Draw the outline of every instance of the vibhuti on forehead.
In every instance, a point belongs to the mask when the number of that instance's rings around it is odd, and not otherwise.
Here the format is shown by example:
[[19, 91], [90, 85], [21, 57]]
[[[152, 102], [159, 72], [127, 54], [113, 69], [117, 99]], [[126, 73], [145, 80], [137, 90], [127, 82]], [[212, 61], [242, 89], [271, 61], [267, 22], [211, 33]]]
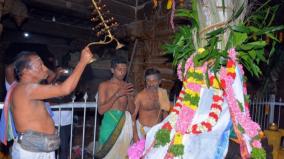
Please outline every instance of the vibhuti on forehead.
[[38, 55], [34, 60], [30, 61], [29, 65], [34, 65], [34, 63], [41, 60], [41, 59]]

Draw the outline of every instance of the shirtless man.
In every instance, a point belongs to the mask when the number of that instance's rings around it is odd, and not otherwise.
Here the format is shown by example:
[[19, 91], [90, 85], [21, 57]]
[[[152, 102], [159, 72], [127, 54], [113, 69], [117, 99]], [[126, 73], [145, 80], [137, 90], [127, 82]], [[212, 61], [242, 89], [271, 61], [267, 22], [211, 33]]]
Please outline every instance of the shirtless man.
[[127, 72], [127, 62], [121, 57], [115, 57], [111, 62], [111, 71], [113, 75], [111, 79], [100, 84], [99, 87], [98, 94], [99, 92], [99, 103], [98, 113], [102, 115], [109, 110], [112, 109], [123, 111], [129, 110], [127, 111], [134, 112], [133, 107], [130, 107], [128, 101], [133, 99], [134, 100], [132, 97], [134, 89], [133, 90], [133, 85], [130, 83], [126, 83], [124, 80], [125, 77]]
[[130, 113], [134, 111], [133, 85], [124, 81], [124, 78], [127, 72], [127, 62], [123, 58], [119, 57], [115, 57], [111, 62], [111, 71], [113, 75], [111, 79], [100, 84], [98, 92], [98, 110], [99, 114], [103, 115], [102, 123], [100, 127], [99, 140], [99, 144], [101, 148], [97, 154], [97, 158], [122, 159], [126, 157], [128, 148], [132, 139], [132, 121]]
[[[145, 71], [145, 78], [146, 88], [145, 88], [140, 92], [139, 92], [135, 98], [135, 112], [132, 117], [134, 121], [133, 122], [134, 126], [133, 127], [133, 137], [135, 142], [136, 142], [140, 139], [144, 139], [146, 137], [146, 133], [150, 130], [150, 128], [162, 121], [164, 117], [166, 117], [168, 111], [169, 111], [170, 107], [170, 103], [167, 94], [166, 90], [159, 88], [160, 83], [161, 81], [160, 77], [160, 73], [157, 69], [150, 68]], [[137, 115], [139, 115], [138, 119], [136, 121]]]
[[55, 129], [53, 121], [48, 113], [42, 100], [55, 97], [67, 95], [73, 91], [77, 85], [81, 75], [85, 67], [91, 60], [93, 56], [89, 49], [90, 48], [84, 48], [81, 53], [81, 57], [79, 62], [71, 75], [61, 85], [45, 85], [39, 84], [42, 80], [46, 79], [48, 75], [48, 70], [38, 55], [33, 52], [24, 53], [19, 55], [14, 63], [15, 74], [18, 82], [11, 90], [12, 91], [11, 98], [11, 107], [16, 129], [19, 134], [13, 145], [12, 152], [12, 159], [28, 159], [26, 158], [34, 159], [40, 158], [47, 159], [55, 159], [54, 150], [58, 148], [60, 141]]

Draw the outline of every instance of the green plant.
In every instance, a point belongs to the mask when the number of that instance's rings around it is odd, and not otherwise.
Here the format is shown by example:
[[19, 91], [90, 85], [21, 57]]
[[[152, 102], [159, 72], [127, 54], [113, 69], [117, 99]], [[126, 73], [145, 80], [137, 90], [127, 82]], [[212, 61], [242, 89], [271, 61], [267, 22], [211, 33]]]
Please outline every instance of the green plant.
[[[180, 26], [179, 29], [173, 37], [172, 42], [163, 46], [166, 53], [173, 55], [173, 65], [181, 64], [184, 65], [187, 59], [201, 47], [205, 49], [205, 52], [201, 54], [197, 54], [193, 59], [196, 66], [202, 65], [207, 61], [213, 61], [215, 62], [207, 67], [216, 74], [224, 63], [225, 64], [228, 57], [228, 49], [235, 48], [238, 53], [238, 59], [252, 75], [258, 77], [261, 75], [261, 71], [258, 65], [262, 62], [267, 62], [264, 55], [264, 49], [267, 44], [264, 39], [267, 36], [272, 39], [272, 48], [269, 56], [273, 56], [275, 44], [279, 41], [274, 35], [276, 31], [282, 30], [284, 26], [271, 26], [275, 16], [278, 6], [269, 6], [269, 1], [268, 1], [249, 15], [246, 16], [243, 22], [235, 23], [235, 22], [243, 13], [245, 8], [243, 3], [226, 22], [215, 30], [207, 32], [204, 38], [200, 38], [200, 33], [199, 33], [201, 22], [198, 18], [198, 14], [196, 9], [197, 0], [192, 0], [192, 10], [184, 9], [178, 9], [175, 16], [187, 18], [191, 23], [191, 26], [186, 25], [184, 26]], [[225, 42], [226, 43], [224, 48], [219, 47], [220, 42]], [[223, 36], [225, 33], [229, 34], [228, 40], [226, 41]], [[205, 43], [201, 43], [202, 39], [206, 41]]]

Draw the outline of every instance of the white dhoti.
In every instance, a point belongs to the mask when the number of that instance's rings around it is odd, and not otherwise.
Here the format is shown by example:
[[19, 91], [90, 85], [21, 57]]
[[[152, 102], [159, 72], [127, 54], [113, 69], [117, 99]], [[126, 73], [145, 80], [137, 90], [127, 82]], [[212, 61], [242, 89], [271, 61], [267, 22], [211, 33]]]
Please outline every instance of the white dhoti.
[[152, 127], [144, 126], [138, 121], [140, 120], [136, 120], [136, 124], [138, 136], [140, 140], [143, 139], [145, 139], [147, 134]]
[[12, 148], [12, 159], [55, 159], [55, 154], [54, 150], [53, 152], [31, 152], [23, 149], [19, 143], [15, 140], [14, 141]]
[[125, 123], [117, 140], [111, 149], [104, 158], [105, 159], [123, 159], [127, 158], [127, 153], [128, 147], [129, 147], [133, 137], [132, 121], [131, 116], [129, 112], [125, 112]]

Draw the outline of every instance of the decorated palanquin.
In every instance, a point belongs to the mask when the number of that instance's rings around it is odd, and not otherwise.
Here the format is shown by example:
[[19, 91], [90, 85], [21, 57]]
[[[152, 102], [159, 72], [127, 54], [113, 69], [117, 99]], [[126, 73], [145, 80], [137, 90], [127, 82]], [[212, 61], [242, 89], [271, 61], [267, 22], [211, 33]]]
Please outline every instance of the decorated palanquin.
[[[250, 15], [246, 14], [248, 4], [248, 0], [191, 0], [191, 10], [184, 9], [174, 10], [177, 17], [185, 17], [190, 21], [191, 25], [181, 26], [178, 28], [171, 43], [164, 46], [166, 52], [172, 54], [173, 58], [173, 64], [177, 66], [177, 72], [179, 79], [183, 82], [183, 86], [174, 107], [168, 117], [162, 122], [151, 129], [147, 134], [146, 141], [140, 141], [128, 150], [129, 158], [160, 159], [182, 158], [185, 159], [221, 159], [225, 158], [228, 151], [229, 139], [233, 139], [240, 147], [240, 156], [244, 159], [266, 159], [266, 153], [260, 141], [263, 134], [259, 125], [253, 121], [250, 116], [247, 91], [246, 86], [246, 79], [244, 75], [245, 70], [258, 77], [262, 74], [258, 65], [261, 61], [265, 61], [264, 48], [267, 44], [263, 37], [270, 37], [272, 41], [272, 51], [275, 43], [279, 40], [274, 36], [275, 31], [283, 29], [283, 26], [271, 26], [275, 12], [271, 13], [275, 8], [266, 3], [257, 9], [253, 10]], [[174, 7], [176, 1], [169, 0]]]
[[243, 76], [244, 74], [243, 67], [237, 62], [236, 57], [237, 53], [234, 48], [228, 50], [229, 58], [225, 66], [220, 68], [219, 74], [215, 74], [206, 68], [208, 64], [206, 61], [202, 66], [196, 67], [193, 61], [194, 56], [204, 53], [204, 49], [200, 48], [197, 53], [191, 56], [185, 63], [184, 74], [181, 70], [181, 65], [178, 66], [179, 77], [183, 82], [183, 86], [177, 101], [169, 116], [160, 124], [156, 126], [148, 133], [145, 148], [145, 158], [172, 158], [180, 156], [187, 159], [212, 158], [221, 159], [226, 157], [229, 139], [233, 132], [235, 137], [239, 142], [243, 158], [250, 158], [251, 154], [255, 154], [262, 157], [260, 158], [265, 158], [265, 151], [262, 149], [259, 134], [261, 130], [258, 124], [252, 121], [249, 114], [246, 92], [246, 88]]

